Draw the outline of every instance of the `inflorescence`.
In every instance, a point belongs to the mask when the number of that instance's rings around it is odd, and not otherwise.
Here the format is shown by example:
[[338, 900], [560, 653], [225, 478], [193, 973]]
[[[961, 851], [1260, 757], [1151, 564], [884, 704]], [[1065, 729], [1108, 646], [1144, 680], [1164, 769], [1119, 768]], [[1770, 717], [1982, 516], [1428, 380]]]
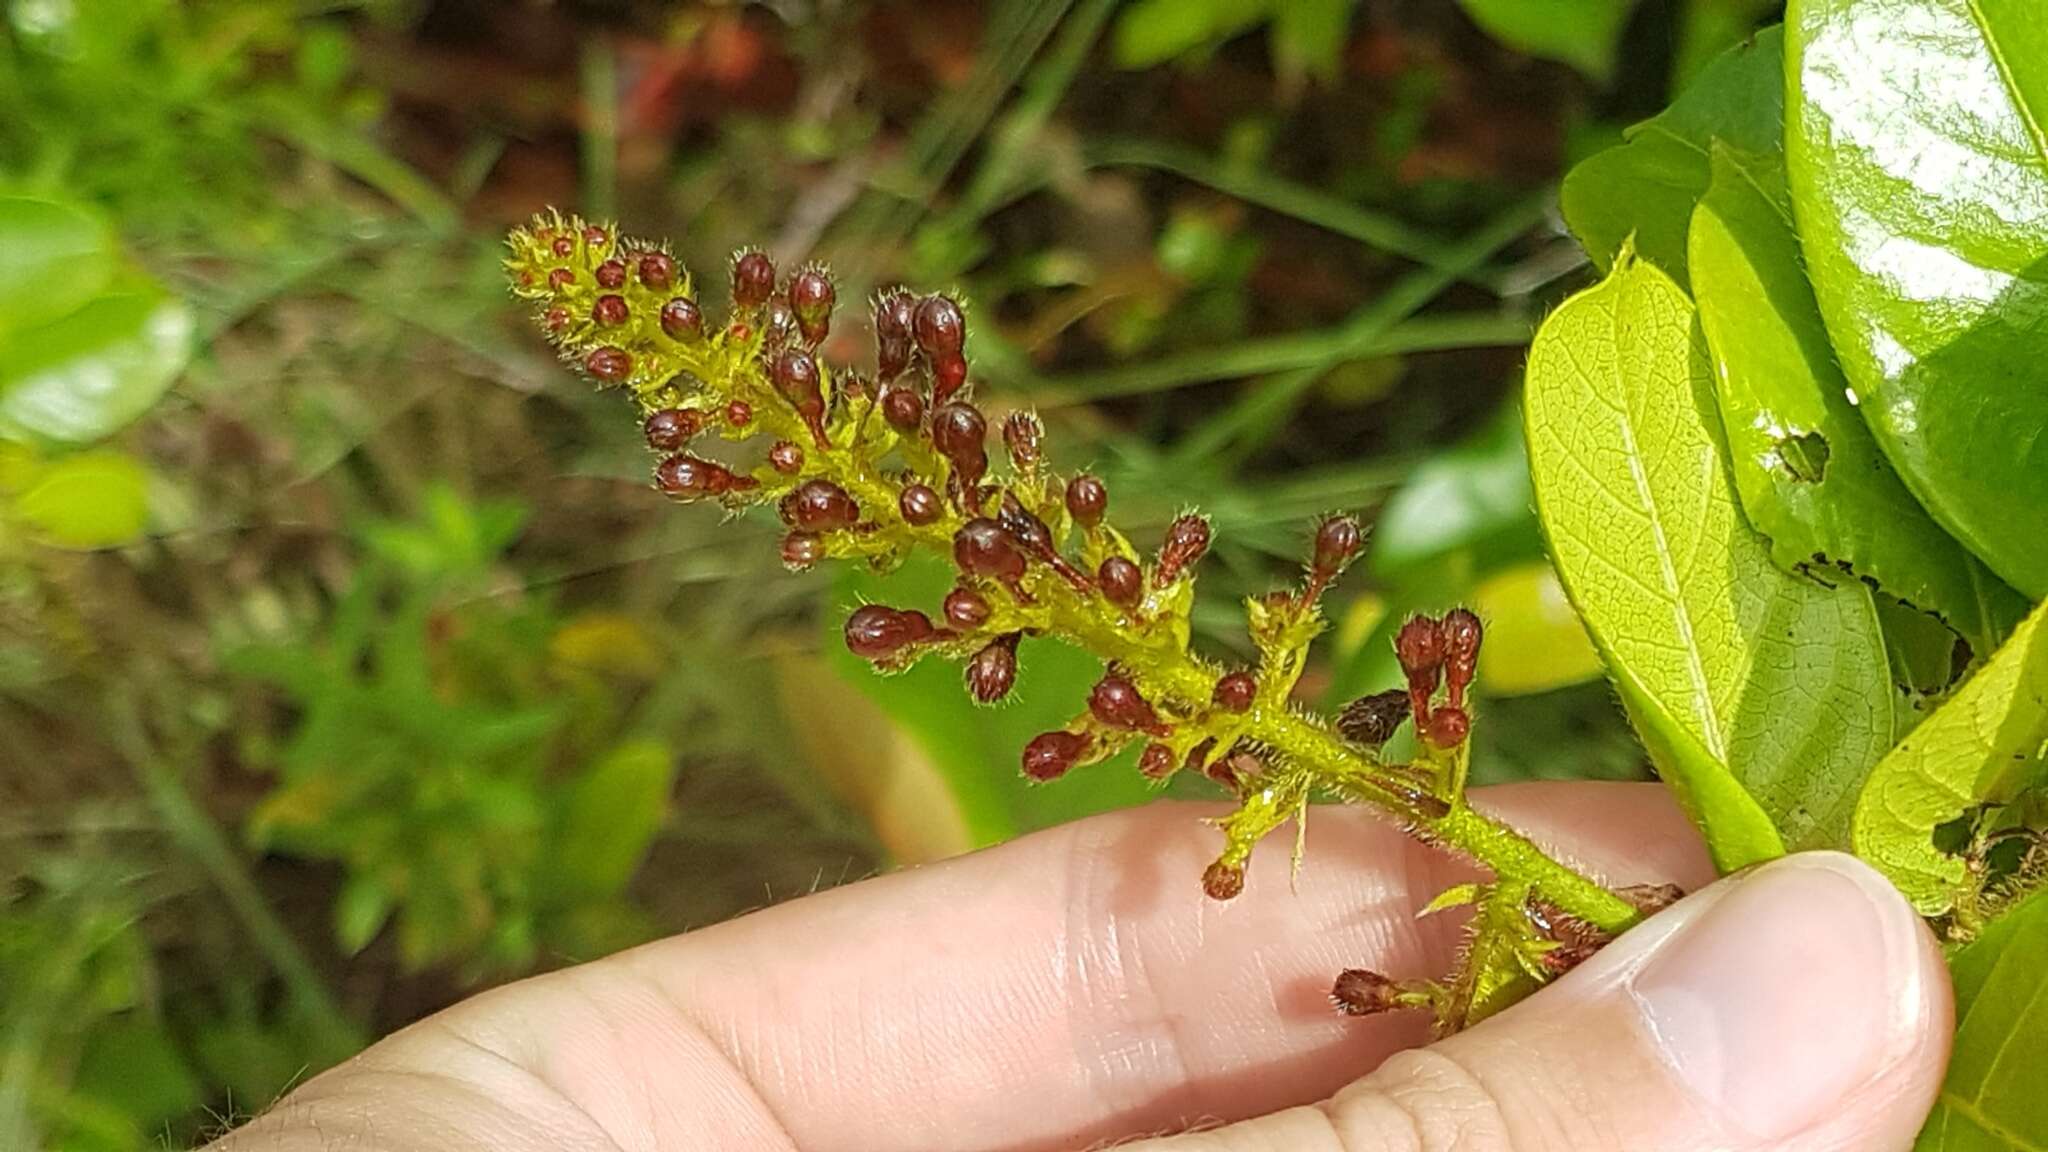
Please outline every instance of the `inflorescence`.
[[[1195, 573], [1213, 543], [1211, 522], [1193, 511], [1174, 518], [1157, 549], [1147, 555], [1108, 522], [1109, 487], [1087, 472], [1064, 477], [1047, 463], [1042, 423], [1031, 412], [1009, 412], [997, 429], [1007, 469], [991, 470], [989, 417], [976, 402], [967, 352], [968, 318], [951, 296], [885, 288], [870, 299], [876, 366], [871, 376], [830, 366], [819, 354], [833, 323], [838, 288], [826, 267], [808, 263], [784, 278], [766, 253], [742, 249], [730, 262], [730, 311], [722, 323], [709, 319], [687, 274], [664, 248], [621, 238], [615, 228], [549, 212], [511, 234], [507, 267], [516, 295], [535, 303], [540, 326], [568, 363], [637, 402], [658, 490], [680, 503], [713, 502], [732, 512], [772, 504], [785, 527], [780, 557], [798, 571], [828, 559], [856, 559], [884, 571], [920, 547], [952, 558], [958, 582], [931, 611], [868, 603], [845, 621], [847, 648], [886, 673], [934, 655], [962, 662], [972, 698], [993, 705], [1012, 691], [1022, 637], [1055, 635], [1104, 659], [1105, 671], [1069, 724], [1037, 736], [1022, 749], [1022, 773], [1043, 783], [1138, 744], [1140, 772], [1154, 780], [1197, 771], [1235, 794], [1239, 808], [1220, 822], [1225, 845], [1201, 878], [1208, 896], [1225, 901], [1241, 893], [1254, 844], [1292, 819], [1303, 826], [1315, 795], [1375, 804], [1424, 838], [1476, 859], [1498, 877], [1474, 902], [1511, 908], [1500, 929], [1517, 936], [1523, 957], [1563, 954], [1624, 927], [1638, 914], [1632, 903], [1553, 861], [1520, 836], [1471, 810], [1463, 799], [1471, 720], [1468, 697], [1484, 631], [1467, 609], [1407, 621], [1395, 644], [1408, 686], [1353, 701], [1330, 723], [1292, 702], [1312, 642], [1326, 628], [1320, 598], [1360, 553], [1364, 534], [1350, 516], [1328, 516], [1317, 525], [1298, 586], [1245, 602], [1257, 666], [1226, 669], [1189, 649]], [[1432, 1005], [1452, 1027], [1468, 1015], [1415, 988], [1374, 998], [1354, 970], [1337, 989], [1340, 1007]], [[1412, 719], [1418, 752], [1410, 764], [1383, 761], [1381, 748]], [[768, 445], [752, 466], [703, 449], [710, 440]]]

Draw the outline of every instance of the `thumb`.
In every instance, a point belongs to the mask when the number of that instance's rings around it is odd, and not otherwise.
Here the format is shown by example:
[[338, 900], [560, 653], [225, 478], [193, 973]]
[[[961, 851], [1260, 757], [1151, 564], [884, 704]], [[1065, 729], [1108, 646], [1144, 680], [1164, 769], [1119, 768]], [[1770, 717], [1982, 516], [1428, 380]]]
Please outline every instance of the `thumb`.
[[1908, 1149], [1934, 1100], [1948, 1052], [1952, 1011], [1945, 967], [1933, 939], [1901, 896], [1863, 863], [1835, 852], [1786, 858], [1718, 883], [1659, 914], [1539, 995], [1470, 1030], [1425, 1049], [1402, 1053], [1326, 1102], [1206, 1132], [1134, 1146], [1154, 1152], [1504, 1152], [1801, 1152]]

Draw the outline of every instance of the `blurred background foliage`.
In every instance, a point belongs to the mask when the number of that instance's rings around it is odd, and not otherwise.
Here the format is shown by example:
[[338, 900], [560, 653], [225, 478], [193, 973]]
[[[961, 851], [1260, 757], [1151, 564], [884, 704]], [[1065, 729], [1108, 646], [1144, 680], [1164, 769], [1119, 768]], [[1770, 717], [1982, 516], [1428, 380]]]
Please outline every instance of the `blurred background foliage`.
[[[499, 287], [502, 228], [551, 203], [670, 238], [710, 284], [739, 243], [832, 260], [846, 301], [898, 279], [971, 299], [983, 395], [1044, 413], [1063, 461], [1101, 470], [1123, 524], [1141, 539], [1189, 504], [1215, 514], [1220, 537], [1197, 615], [1212, 653], [1242, 653], [1237, 602], [1285, 575], [1319, 511], [1356, 508], [1376, 523], [1370, 562], [1339, 591], [1342, 624], [1304, 686], [1328, 705], [1394, 681], [1387, 636], [1405, 613], [1467, 600], [1491, 620], [1475, 771], [1484, 779], [1639, 775], [1642, 762], [1542, 556], [1511, 393], [1534, 319], [1589, 273], [1553, 212], [1560, 172], [1658, 108], [1699, 64], [1776, 13], [1757, 0], [582, 0], [0, 0], [0, 1148], [98, 1151], [186, 1145], [382, 1033], [483, 985], [1154, 794], [1114, 765], [1041, 791], [1018, 780], [1016, 749], [1079, 705], [1096, 664], [1046, 641], [1026, 645], [1015, 703], [977, 711], [944, 666], [881, 681], [837, 649], [838, 607], [877, 589], [865, 573], [783, 575], [769, 525], [670, 510], [651, 494], [627, 409], [558, 371]], [[832, 356], [862, 358], [861, 323], [841, 323]], [[930, 594], [944, 577], [913, 567], [890, 579]]]

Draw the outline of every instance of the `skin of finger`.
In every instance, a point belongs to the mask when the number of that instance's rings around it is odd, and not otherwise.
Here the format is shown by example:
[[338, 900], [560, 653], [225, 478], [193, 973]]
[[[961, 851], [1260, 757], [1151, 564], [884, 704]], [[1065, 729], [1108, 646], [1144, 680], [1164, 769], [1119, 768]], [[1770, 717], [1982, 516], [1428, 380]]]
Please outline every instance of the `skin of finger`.
[[[1324, 996], [1336, 970], [1362, 964], [1404, 975], [1431, 974], [1447, 963], [1454, 923], [1414, 921], [1415, 906], [1470, 872], [1359, 810], [1314, 810], [1299, 889], [1290, 893], [1285, 846], [1272, 844], [1255, 857], [1246, 894], [1223, 906], [1203, 899], [1194, 881], [1217, 847], [1215, 833], [1198, 822], [1220, 809], [1166, 804], [1086, 820], [948, 863], [885, 876], [494, 993], [388, 1042], [387, 1059], [433, 1064], [459, 1031], [465, 1044], [501, 1054], [629, 1146], [686, 1138], [704, 1146], [776, 1147], [772, 1127], [809, 1152], [825, 1149], [1050, 1149], [1229, 1120], [1319, 1098], [1421, 1036], [1421, 1022], [1405, 1016], [1350, 1022], [1332, 1015]], [[1704, 882], [1709, 869], [1687, 825], [1656, 788], [1578, 783], [1475, 793], [1475, 801], [1614, 883]]]

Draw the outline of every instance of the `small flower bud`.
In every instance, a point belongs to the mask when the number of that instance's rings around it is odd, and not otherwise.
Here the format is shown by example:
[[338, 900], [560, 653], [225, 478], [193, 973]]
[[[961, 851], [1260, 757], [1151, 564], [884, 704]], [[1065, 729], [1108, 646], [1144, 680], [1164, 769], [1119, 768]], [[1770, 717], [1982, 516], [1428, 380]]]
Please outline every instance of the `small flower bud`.
[[660, 451], [671, 452], [681, 448], [701, 432], [704, 426], [704, 419], [701, 413], [693, 409], [665, 408], [649, 414], [643, 425], [643, 434], [650, 447]]
[[749, 249], [735, 254], [731, 267], [732, 292], [734, 304], [743, 308], [757, 308], [767, 303], [774, 290], [776, 272], [773, 261], [763, 252]]
[[1112, 672], [1099, 680], [1091, 691], [1089, 702], [1090, 711], [1098, 721], [1112, 728], [1153, 732], [1165, 728], [1157, 712], [1131, 681]]
[[1041, 459], [1040, 446], [1043, 434], [1043, 425], [1035, 414], [1017, 410], [1006, 417], [1002, 426], [1002, 436], [1011, 464], [1022, 473], [1036, 468]]
[[780, 550], [781, 558], [786, 567], [796, 571], [808, 570], [824, 557], [824, 546], [820, 537], [813, 533], [793, 530], [783, 538]]
[[1074, 476], [1067, 484], [1064, 495], [1065, 504], [1074, 521], [1085, 529], [1095, 527], [1102, 519], [1105, 512], [1108, 498], [1106, 484], [1097, 477], [1086, 474]]
[[1241, 864], [1228, 863], [1220, 859], [1209, 865], [1202, 876], [1202, 887], [1208, 898], [1221, 902], [1233, 899], [1242, 893], [1245, 885], [1245, 871]]
[[573, 255], [575, 251], [575, 241], [570, 235], [557, 236], [552, 242], [551, 249], [555, 256], [565, 258]]
[[810, 429], [820, 448], [826, 447], [828, 442], [823, 426], [824, 406], [820, 374], [816, 359], [808, 352], [797, 348], [787, 348], [774, 359], [770, 376], [777, 390], [795, 409]]
[[675, 455], [662, 460], [655, 468], [654, 476], [657, 487], [665, 494], [675, 499], [692, 500], [755, 487], [755, 482], [751, 478], [739, 476], [718, 464], [688, 455]]
[[945, 404], [964, 384], [967, 374], [967, 365], [964, 357], [955, 354], [934, 359], [932, 364], [933, 378], [933, 405]]
[[1239, 669], [1219, 678], [1212, 691], [1212, 704], [1219, 709], [1234, 713], [1242, 713], [1248, 710], [1256, 700], [1257, 682], [1252, 673]]
[[1311, 570], [1325, 581], [1341, 572], [1358, 555], [1363, 543], [1363, 535], [1356, 520], [1347, 516], [1332, 516], [1322, 521], [1316, 533]]
[[1399, 983], [1379, 973], [1365, 969], [1346, 969], [1336, 979], [1331, 992], [1331, 1000], [1338, 1011], [1347, 1016], [1360, 1017], [1382, 1014], [1402, 1007]]
[[793, 342], [799, 331], [795, 314], [785, 299], [778, 297], [768, 301], [763, 320], [763, 339], [765, 345], [772, 348], [784, 346]]
[[1017, 669], [1016, 650], [1020, 634], [1009, 633], [994, 640], [977, 651], [968, 661], [965, 671], [966, 684], [973, 699], [981, 704], [992, 704], [1007, 696], [1015, 681]]
[[980, 411], [969, 403], [946, 403], [933, 411], [931, 433], [933, 445], [951, 464], [964, 500], [971, 502], [971, 494], [987, 472], [986, 425]]
[[600, 263], [594, 270], [594, 277], [600, 286], [607, 289], [618, 289], [624, 286], [627, 276], [627, 271], [623, 262], [617, 259], [609, 259]]
[[821, 265], [811, 264], [801, 269], [791, 281], [788, 290], [789, 302], [799, 330], [805, 342], [814, 347], [823, 341], [828, 333], [831, 315], [836, 301], [836, 290], [829, 274]]
[[1160, 551], [1154, 577], [1155, 585], [1162, 588], [1172, 583], [1206, 554], [1211, 540], [1210, 523], [1202, 516], [1189, 514], [1179, 517], [1172, 522]]
[[936, 522], [943, 512], [942, 500], [936, 491], [921, 483], [913, 483], [905, 486], [899, 496], [899, 511], [906, 522], [914, 526], [924, 526]]
[[658, 251], [643, 253], [638, 260], [638, 272], [641, 283], [651, 290], [666, 291], [676, 280], [676, 266], [674, 260], [666, 254]]
[[855, 655], [868, 660], [882, 660], [895, 655], [908, 646], [931, 639], [935, 631], [929, 619], [919, 611], [897, 609], [870, 603], [854, 611], [845, 623], [844, 634], [848, 649]]
[[569, 313], [567, 309], [558, 305], [549, 308], [545, 314], [544, 321], [547, 330], [552, 333], [558, 333], [567, 325], [569, 318]]
[[914, 334], [918, 345], [928, 357], [935, 361], [948, 357], [958, 357], [964, 348], [965, 320], [959, 306], [947, 296], [935, 294], [924, 298], [917, 306], [914, 316]]
[[993, 578], [1012, 584], [1023, 576], [1028, 561], [1014, 539], [994, 520], [985, 518], [970, 519], [956, 534], [954, 542], [954, 557], [959, 568], [968, 575]]
[[614, 327], [625, 323], [631, 314], [625, 298], [616, 294], [607, 294], [598, 297], [593, 306], [592, 317], [597, 324], [607, 327]]
[[728, 426], [735, 429], [744, 428], [753, 422], [753, 411], [751, 405], [743, 400], [732, 400], [725, 407], [725, 420]]
[[1152, 742], [1147, 745], [1141, 754], [1138, 766], [1140, 773], [1149, 779], [1162, 780], [1172, 774], [1176, 767], [1175, 758], [1170, 747], [1162, 743]]
[[1336, 718], [1336, 727], [1345, 738], [1359, 744], [1374, 747], [1384, 745], [1410, 714], [1410, 699], [1407, 690], [1396, 688], [1358, 698], [1345, 705]]
[[893, 289], [876, 295], [873, 300], [873, 320], [877, 349], [877, 374], [885, 382], [893, 380], [908, 368], [914, 348], [913, 330], [916, 301], [910, 293], [900, 289]]
[[880, 402], [885, 420], [900, 433], [916, 434], [921, 426], [924, 414], [924, 401], [915, 388], [902, 384], [892, 384], [885, 387], [881, 395]]
[[609, 248], [612, 242], [610, 231], [601, 225], [592, 224], [585, 227], [583, 235], [585, 241], [590, 247], [604, 249]]
[[1429, 743], [1440, 749], [1451, 749], [1465, 742], [1469, 735], [1470, 723], [1469, 714], [1461, 707], [1447, 704], [1436, 708], [1431, 714], [1425, 727], [1424, 735]]
[[1447, 661], [1459, 657], [1476, 658], [1482, 641], [1483, 627], [1477, 615], [1467, 608], [1458, 607], [1445, 614], [1438, 626], [1443, 654]]
[[964, 632], [971, 632], [981, 627], [989, 618], [992, 610], [986, 599], [971, 589], [955, 586], [944, 598], [942, 606], [943, 614], [949, 626]]
[[1022, 755], [1022, 769], [1025, 776], [1033, 781], [1044, 782], [1056, 779], [1065, 774], [1088, 752], [1091, 741], [1086, 735], [1063, 731], [1050, 731], [1035, 737], [1026, 745]]
[[1047, 559], [1055, 555], [1050, 530], [1044, 522], [1022, 504], [1010, 490], [1004, 490], [998, 508], [998, 522], [1030, 553]]
[[574, 274], [569, 268], [556, 268], [549, 273], [548, 282], [550, 289], [557, 292], [561, 292], [570, 286], [574, 281]]
[[680, 296], [669, 299], [663, 306], [660, 313], [660, 322], [664, 333], [673, 340], [681, 341], [699, 338], [702, 333], [703, 320], [701, 310], [693, 300]]
[[1425, 616], [1417, 615], [1407, 620], [1397, 634], [1395, 640], [1395, 650], [1399, 663], [1412, 682], [1419, 677], [1425, 677], [1432, 688], [1442, 664], [1443, 654], [1440, 631], [1437, 622]]
[[844, 489], [828, 480], [813, 479], [800, 484], [783, 500], [783, 514], [788, 522], [799, 528], [811, 531], [826, 531], [851, 527], [859, 518], [859, 506]]
[[792, 475], [800, 471], [805, 461], [805, 454], [801, 447], [788, 441], [777, 441], [769, 450], [768, 459], [771, 466], [776, 472], [786, 475]]
[[594, 377], [607, 383], [622, 382], [630, 376], [633, 366], [632, 356], [622, 349], [611, 346], [602, 346], [589, 351], [584, 360], [585, 369]]
[[1097, 582], [1105, 598], [1117, 606], [1127, 609], [1136, 607], [1143, 595], [1143, 576], [1138, 564], [1124, 557], [1114, 555], [1105, 559], [1098, 568]]

